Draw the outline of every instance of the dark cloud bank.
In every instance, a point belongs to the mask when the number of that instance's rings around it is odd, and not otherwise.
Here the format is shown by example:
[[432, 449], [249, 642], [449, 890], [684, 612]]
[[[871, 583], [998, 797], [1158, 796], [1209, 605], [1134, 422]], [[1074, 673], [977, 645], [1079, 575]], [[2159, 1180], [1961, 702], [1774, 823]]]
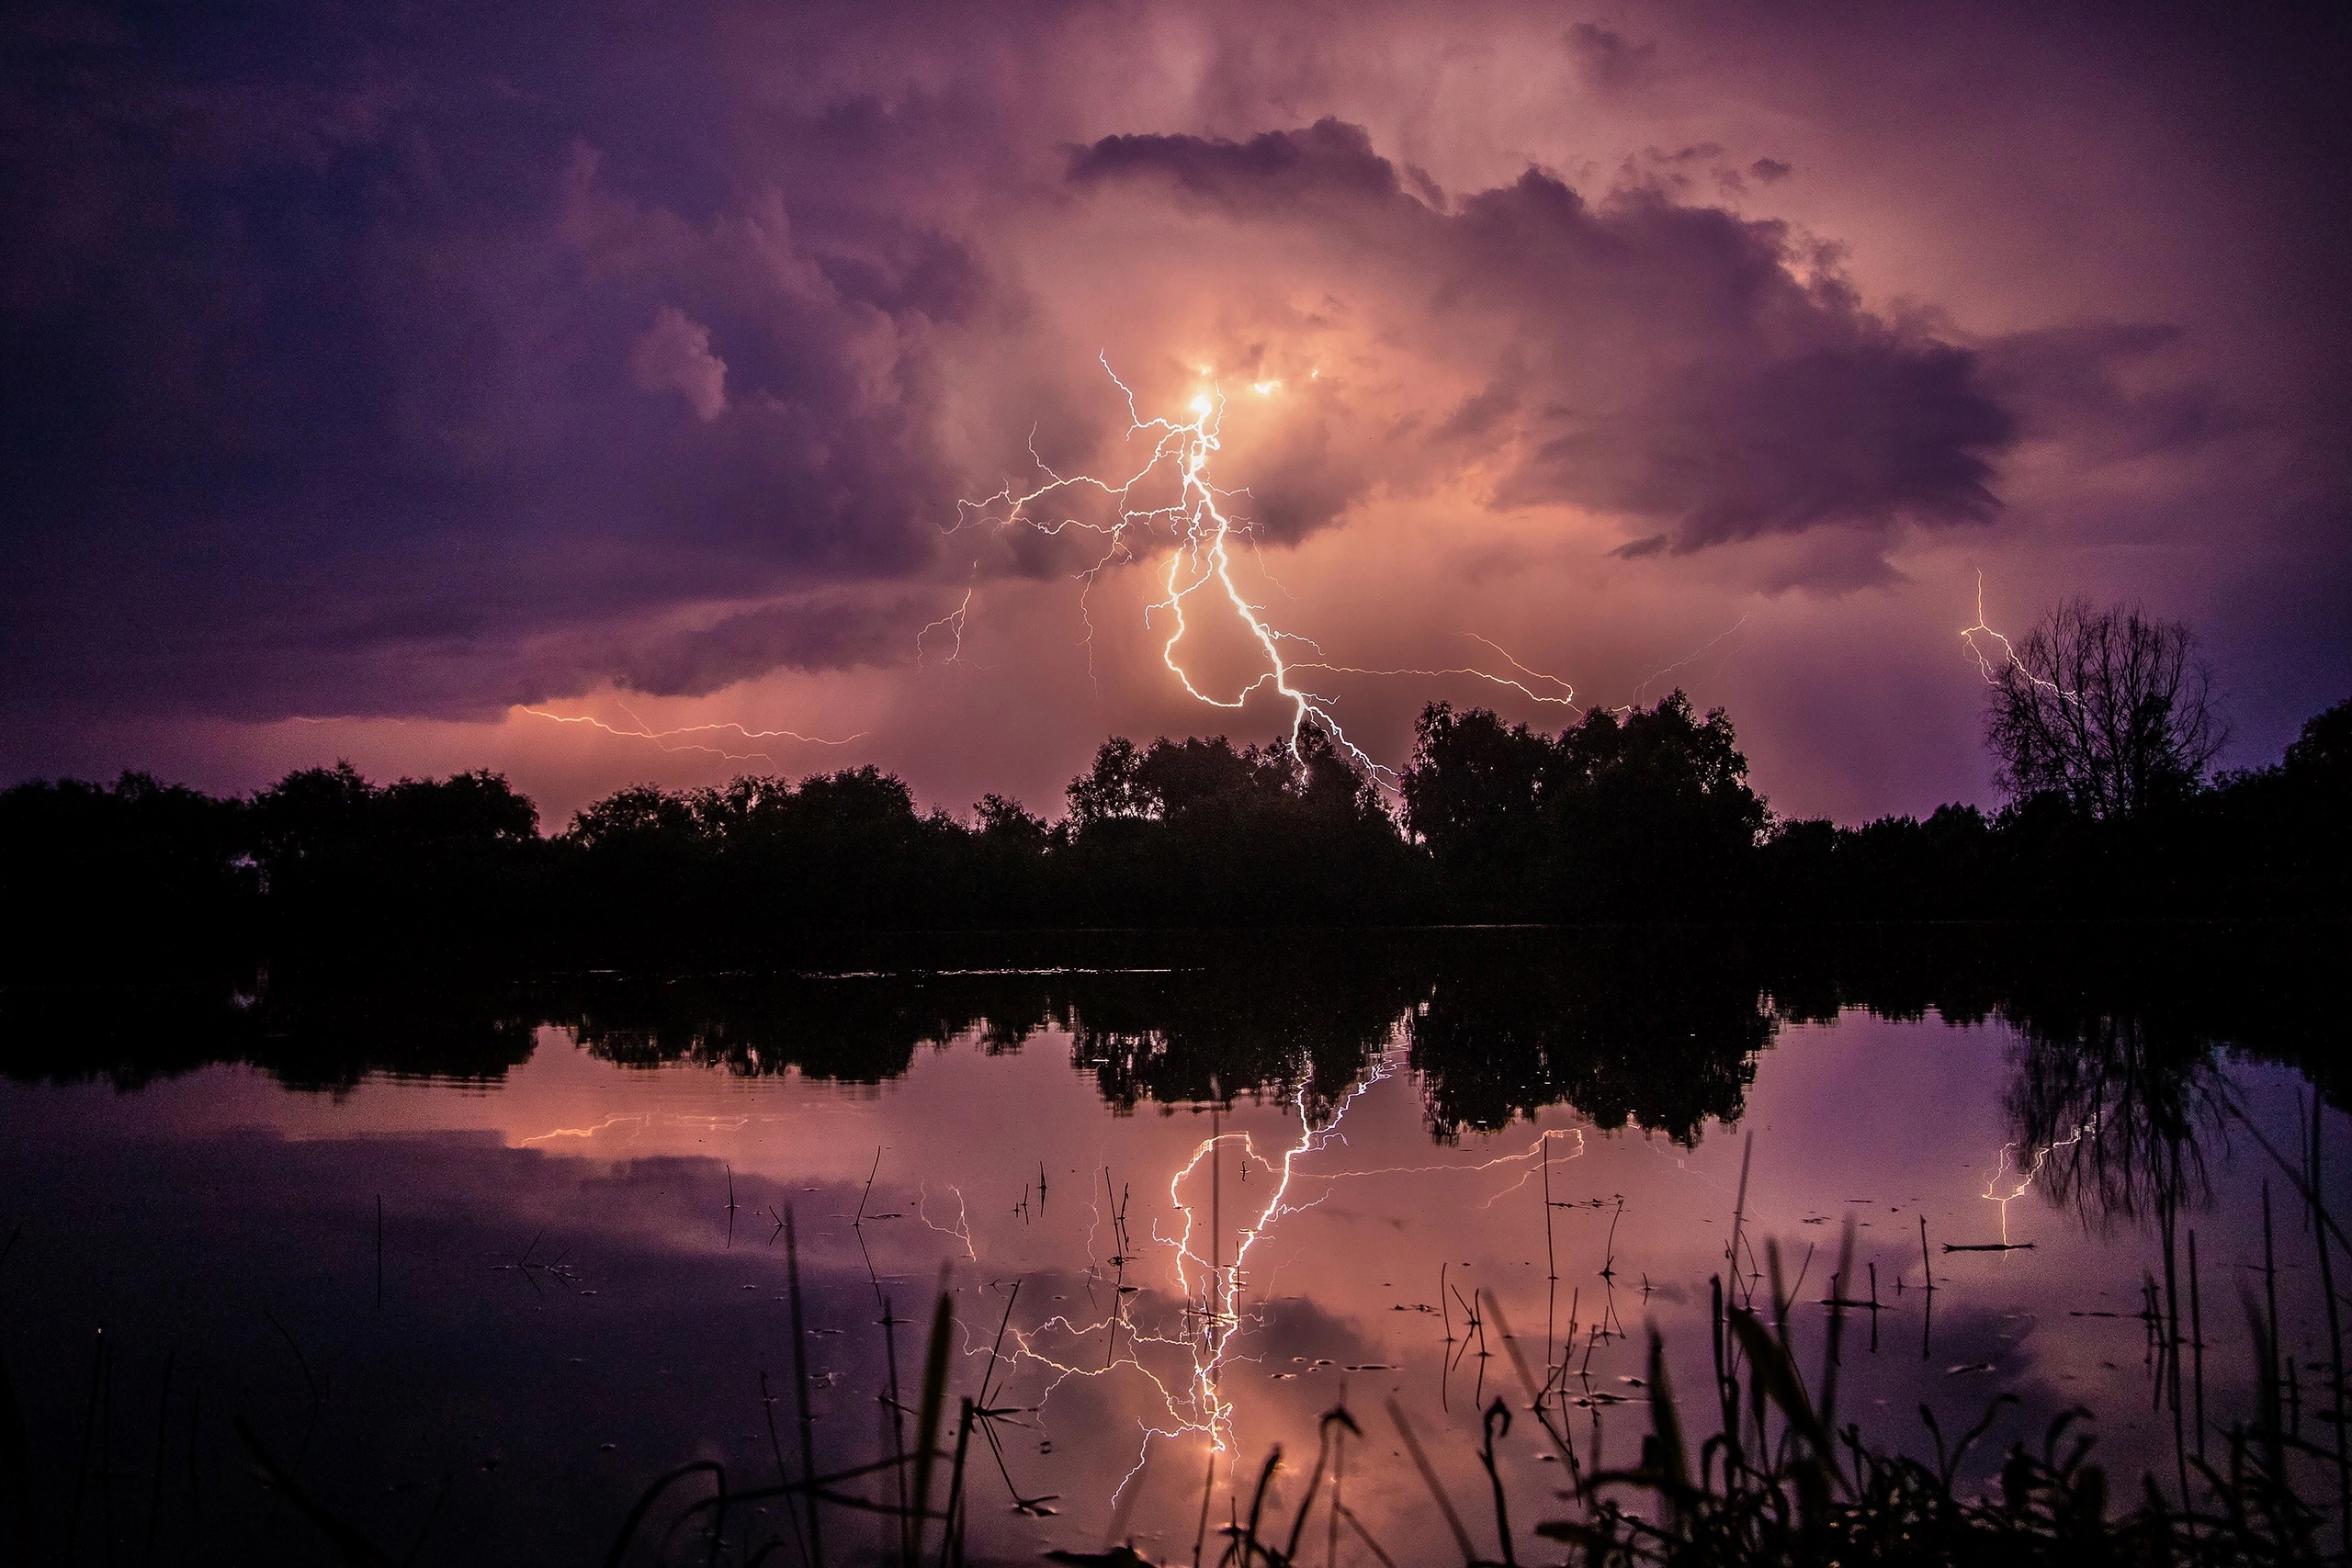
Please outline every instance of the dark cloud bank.
[[[922, 566], [947, 475], [927, 436], [939, 352], [929, 339], [972, 310], [981, 285], [956, 243], [893, 211], [840, 213], [812, 235], [797, 225], [791, 197], [823, 200], [822, 163], [788, 194], [744, 157], [725, 104], [692, 90], [707, 60], [632, 61], [623, 40], [597, 47], [588, 16], [541, 17], [558, 35], [422, 10], [383, 15], [304, 7], [227, 20], [209, 10], [16, 16], [4, 88], [6, 258], [0, 265], [0, 457], [7, 480], [6, 653], [17, 702], [203, 707], [227, 713], [482, 711], [616, 675], [688, 692], [781, 664], [865, 657], [875, 650], [835, 597], [798, 623], [775, 610], [662, 638], [639, 625], [669, 610], [897, 576]], [[888, 160], [887, 130], [835, 129], [838, 159]], [[768, 138], [822, 137], [786, 115]]]

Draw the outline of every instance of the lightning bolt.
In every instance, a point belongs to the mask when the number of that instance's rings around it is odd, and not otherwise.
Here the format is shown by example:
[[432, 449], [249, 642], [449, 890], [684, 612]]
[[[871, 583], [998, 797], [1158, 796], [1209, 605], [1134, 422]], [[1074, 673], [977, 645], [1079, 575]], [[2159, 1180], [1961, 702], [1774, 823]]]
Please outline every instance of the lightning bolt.
[[753, 730], [736, 723], [700, 724], [656, 731], [624, 706], [623, 710], [639, 728], [626, 730], [590, 715], [564, 716], [537, 707], [518, 705], [518, 711], [561, 725], [585, 725], [615, 736], [650, 741], [666, 753], [700, 752], [729, 761], [764, 761], [774, 764], [777, 759], [764, 750], [733, 751], [722, 747], [679, 739], [689, 735], [732, 732], [746, 741], [786, 739], [799, 743], [828, 747], [843, 747], [865, 737], [867, 731], [839, 739], [812, 736], [788, 729]]
[[[1383, 1060], [1318, 1124], [1306, 1109], [1304, 1089], [1291, 1101], [1299, 1122], [1296, 1135], [1276, 1157], [1261, 1155], [1248, 1131], [1220, 1134], [1201, 1141], [1168, 1180], [1170, 1202], [1183, 1222], [1177, 1236], [1164, 1236], [1154, 1224], [1151, 1240], [1172, 1253], [1173, 1294], [1182, 1305], [1182, 1333], [1172, 1333], [1136, 1323], [1122, 1298], [1102, 1321], [1081, 1325], [1060, 1314], [1016, 1336], [1015, 1359], [1035, 1362], [1052, 1375], [1039, 1405], [1069, 1377], [1102, 1377], [1123, 1370], [1140, 1374], [1157, 1392], [1167, 1422], [1145, 1421], [1146, 1454], [1151, 1437], [1204, 1436], [1217, 1455], [1231, 1450], [1233, 1404], [1220, 1389], [1249, 1295], [1249, 1258], [1284, 1218], [1322, 1201], [1293, 1202], [1291, 1196], [1300, 1160], [1328, 1145], [1361, 1096], [1396, 1069], [1394, 1060]], [[1244, 1157], [1279, 1173], [1270, 1194], [1241, 1231], [1231, 1260], [1214, 1263], [1200, 1251], [1206, 1226], [1197, 1200], [1187, 1196], [1188, 1182], [1227, 1144], [1238, 1145]], [[1127, 1348], [1100, 1366], [1081, 1366], [1049, 1352], [1042, 1341], [1063, 1334], [1079, 1340], [1125, 1329]], [[1174, 1351], [1178, 1366], [1167, 1376], [1142, 1359], [1146, 1351]]]
[[[2019, 1167], [2013, 1163], [2018, 1145], [2015, 1141], [2004, 1144], [1996, 1156], [1996, 1167], [1982, 1198], [1998, 1205], [2002, 1244], [2009, 1245], [2007, 1222], [2008, 1205], [2030, 1190], [2052, 1152], [2078, 1145], [2085, 1136], [2096, 1133], [2098, 1122], [2095, 1117], [2072, 1129], [2068, 1135], [2035, 1150], [2029, 1166]], [[2002, 1192], [2005, 1176], [2009, 1190]]]
[[969, 1260], [977, 1261], [978, 1257], [969, 1227], [968, 1215], [961, 1188], [947, 1185], [947, 1190], [955, 1195], [958, 1211], [955, 1226], [943, 1226], [931, 1220], [927, 1212], [928, 1199], [927, 1185], [919, 1185], [919, 1196], [916, 1213], [918, 1219], [933, 1231], [954, 1237], [961, 1243]]
[[1644, 679], [1634, 690], [1631, 709], [1638, 709], [1646, 690], [1655, 682], [1666, 676], [1694, 662], [1710, 650], [1734, 635], [1745, 626], [1750, 616], [1744, 615], [1734, 625], [1682, 658], [1654, 671]]
[[[1162, 1235], [1156, 1221], [1149, 1238], [1168, 1255], [1176, 1325], [1138, 1322], [1129, 1308], [1125, 1285], [1101, 1320], [1080, 1324], [1058, 1314], [1027, 1329], [1013, 1329], [1011, 1359], [1037, 1367], [1048, 1379], [1035, 1406], [1041, 1411], [1068, 1379], [1138, 1375], [1157, 1395], [1158, 1412], [1141, 1421], [1142, 1448], [1121, 1489], [1144, 1467], [1154, 1438], [1202, 1438], [1215, 1456], [1235, 1451], [1234, 1403], [1222, 1387], [1249, 1330], [1262, 1325], [1252, 1302], [1252, 1259], [1285, 1219], [1323, 1203], [1340, 1181], [1386, 1175], [1426, 1174], [1472, 1175], [1519, 1166], [1517, 1180], [1486, 1199], [1487, 1208], [1534, 1179], [1541, 1158], [1552, 1139], [1574, 1138], [1577, 1156], [1586, 1152], [1582, 1129], [1545, 1130], [1524, 1148], [1479, 1162], [1314, 1171], [1306, 1168], [1313, 1156], [1344, 1141], [1343, 1123], [1363, 1096], [1403, 1069], [1404, 1054], [1392, 1043], [1322, 1121], [1309, 1111], [1303, 1089], [1290, 1101], [1296, 1130], [1279, 1150], [1262, 1150], [1248, 1130], [1218, 1133], [1200, 1141], [1167, 1180], [1168, 1201], [1181, 1222], [1174, 1235]], [[1204, 1166], [1236, 1150], [1244, 1161], [1273, 1174], [1270, 1191], [1240, 1226], [1230, 1259], [1204, 1255], [1209, 1225], [1198, 1190]], [[1077, 1346], [1107, 1333], [1113, 1353], [1098, 1358], [1082, 1358]], [[1090, 1239], [1103, 1223], [1097, 1200]]]
[[557, 1127], [544, 1133], [516, 1139], [518, 1147], [561, 1138], [589, 1139], [616, 1126], [632, 1123], [641, 1134], [656, 1126], [697, 1128], [711, 1132], [741, 1132], [753, 1119], [747, 1115], [727, 1116], [639, 1112], [611, 1115], [593, 1125], [584, 1127]]
[[1523, 1188], [1539, 1175], [1536, 1166], [1547, 1143], [1554, 1138], [1574, 1137], [1577, 1149], [1559, 1163], [1565, 1164], [1582, 1156], [1588, 1151], [1584, 1132], [1581, 1128], [1544, 1130], [1527, 1148], [1471, 1165], [1455, 1164], [1380, 1168], [1324, 1173], [1317, 1179], [1330, 1181], [1377, 1176], [1436, 1174], [1474, 1174], [1510, 1165], [1524, 1164], [1529, 1168], [1512, 1186], [1500, 1190], [1477, 1206], [1484, 1210]]
[[952, 664], [961, 661], [963, 637], [974, 590], [969, 585], [954, 611], [927, 624], [916, 633], [915, 644], [917, 663], [921, 666], [924, 654], [924, 637], [944, 626], [953, 632], [953, 648], [943, 662]]
[[2009, 638], [1986, 625], [1984, 607], [1984, 581], [1981, 570], [1977, 572], [1977, 622], [1958, 634], [1977, 663], [1987, 685], [2000, 685], [2003, 672], [1996, 666], [1996, 661], [1976, 640], [1981, 635], [1999, 646], [1998, 664], [2021, 675], [2030, 683], [2041, 687], [2064, 701], [2080, 703], [2080, 694], [2034, 674], [2017, 655]]
[[[1160, 661], [1187, 694], [1208, 706], [1238, 710], [1258, 692], [1270, 691], [1291, 705], [1290, 741], [1295, 753], [1308, 725], [1317, 726], [1378, 784], [1393, 788], [1396, 775], [1351, 740], [1333, 711], [1339, 699], [1314, 692], [1293, 679], [1302, 670], [1363, 674], [1465, 674], [1510, 685], [1538, 701], [1573, 704], [1573, 689], [1563, 681], [1528, 670], [1498, 648], [1503, 659], [1528, 679], [1558, 686], [1566, 695], [1555, 695], [1485, 671], [1377, 671], [1288, 660], [1283, 645], [1308, 640], [1277, 628], [1235, 581], [1233, 557], [1237, 539], [1254, 545], [1250, 522], [1231, 510], [1244, 491], [1221, 489], [1209, 477], [1211, 460], [1219, 450], [1227, 400], [1206, 373], [1183, 419], [1142, 416], [1134, 392], [1099, 354], [1102, 369], [1125, 400], [1130, 423], [1125, 438], [1149, 440], [1144, 460], [1122, 479], [1060, 472], [1038, 457], [1033, 431], [1029, 455], [1044, 481], [1023, 491], [1011, 484], [981, 501], [959, 501], [951, 535], [977, 525], [998, 531], [1022, 525], [1056, 537], [1077, 529], [1099, 536], [1102, 551], [1077, 578], [1084, 583], [1079, 602], [1091, 673], [1093, 628], [1090, 601], [1095, 581], [1114, 563], [1136, 561], [1164, 536], [1167, 552], [1159, 570], [1161, 597], [1145, 607], [1146, 626], [1167, 624]], [[1206, 689], [1187, 664], [1183, 649], [1194, 625], [1187, 610], [1198, 602], [1231, 617], [1256, 650], [1260, 671], [1229, 694]], [[1076, 514], [1074, 501], [1088, 494], [1108, 502], [1114, 511], [1109, 521], [1091, 521]], [[971, 596], [968, 590], [961, 605], [923, 632], [952, 624], [959, 639]], [[1279, 381], [1251, 383], [1261, 397], [1279, 389]]]
[[[1364, 676], [1435, 678], [1471, 677], [1518, 691], [1535, 703], [1577, 707], [1574, 685], [1564, 678], [1529, 669], [1496, 642], [1474, 633], [1462, 634], [1491, 649], [1524, 680], [1514, 679], [1475, 667], [1374, 669], [1315, 661], [1295, 661], [1289, 668]], [[1527, 684], [1530, 680], [1558, 689], [1547, 692]], [[1308, 638], [1289, 637], [1293, 640], [1314, 646]]]
[[594, 1125], [586, 1127], [558, 1127], [546, 1133], [519, 1138], [516, 1142], [519, 1147], [560, 1138], [573, 1138], [587, 1139], [622, 1122], [635, 1122], [641, 1130], [650, 1119], [643, 1113], [611, 1116]]

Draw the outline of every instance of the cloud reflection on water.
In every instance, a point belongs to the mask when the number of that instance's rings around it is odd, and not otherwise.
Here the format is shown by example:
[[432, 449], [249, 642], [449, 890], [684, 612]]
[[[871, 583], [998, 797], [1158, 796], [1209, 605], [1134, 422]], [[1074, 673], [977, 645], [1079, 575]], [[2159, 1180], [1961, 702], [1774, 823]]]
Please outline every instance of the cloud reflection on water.
[[[1630, 1457], [1644, 1418], [1622, 1407], [1647, 1319], [1681, 1358], [1703, 1357], [1707, 1277], [1721, 1270], [1745, 1135], [1756, 1141], [1748, 1228], [1780, 1240], [1812, 1302], [1848, 1215], [1891, 1311], [1847, 1349], [1849, 1409], [1900, 1441], [1920, 1400], [1963, 1422], [1999, 1390], [2021, 1395], [2020, 1433], [2077, 1399], [2098, 1407], [2110, 1459], [2152, 1453], [2137, 1289], [2157, 1249], [2143, 1186], [2062, 1160], [2009, 1216], [2029, 1253], [1936, 1255], [1933, 1327], [1919, 1312], [1920, 1217], [1934, 1244], [1993, 1240], [2001, 1219], [1983, 1195], [2001, 1146], [2094, 1112], [2140, 1169], [2202, 1169], [2165, 1201], [2202, 1235], [2211, 1314], [2259, 1255], [2259, 1153], [2157, 1112], [2228, 1086], [2263, 1120], [2284, 1122], [2300, 1080], [2175, 1023], [2159, 1050], [2142, 1012], [2056, 1008], [2014, 970], [1792, 970], [1752, 952], [1682, 968], [1675, 947], [1502, 935], [1408, 961], [1363, 953], [1329, 969], [1162, 966], [1157, 971], [596, 982], [526, 996], [417, 998], [405, 1021], [280, 993], [289, 1032], [231, 1035], [207, 1066], [200, 1029], [152, 1034], [144, 1063], [105, 1029], [9, 1033], [0, 1178], [27, 1236], [1, 1281], [12, 1309], [5, 1353], [39, 1430], [71, 1427], [98, 1322], [120, 1346], [116, 1398], [151, 1420], [165, 1351], [209, 1431], [240, 1410], [290, 1450], [312, 1419], [279, 1321], [326, 1388], [303, 1473], [385, 1540], [406, 1540], [450, 1474], [435, 1536], [450, 1558], [595, 1546], [646, 1478], [698, 1454], [752, 1478], [771, 1468], [757, 1374], [788, 1382], [781, 1250], [770, 1216], [797, 1211], [824, 1440], [853, 1460], [875, 1444], [883, 1302], [911, 1318], [948, 1263], [970, 1382], [1019, 1280], [1002, 1402], [1033, 1412], [1005, 1452], [1010, 1487], [1057, 1511], [1019, 1514], [995, 1494], [973, 1527], [992, 1551], [1096, 1543], [1114, 1504], [1156, 1556], [1187, 1550], [1205, 1452], [1194, 1426], [1216, 1427], [1244, 1471], [1275, 1441], [1299, 1456], [1342, 1385], [1360, 1411], [1395, 1392], [1429, 1430], [1442, 1472], [1473, 1496], [1469, 1433], [1508, 1363], [1464, 1353], [1467, 1305], [1490, 1291], [1529, 1349], [1589, 1369], [1577, 1419], [1599, 1422], [1605, 1452]], [[199, 1473], [219, 1540], [295, 1542], [218, 1463]], [[1410, 1490], [1373, 1484], [1356, 1505], [1394, 1551], [1416, 1548], [1429, 1525]], [[1557, 1477], [1527, 1450], [1508, 1467], [1516, 1517], [1544, 1517]], [[2236, 1357], [2212, 1327], [2214, 1405], [2244, 1402]], [[372, 1304], [373, 1203], [386, 1211], [385, 1307]], [[1254, 1224], [1244, 1278], [1204, 1290], [1204, 1258], [1229, 1265]], [[1213, 1186], [1200, 1179], [1214, 1088], [1219, 1156]], [[1284, 1201], [1269, 1202], [1279, 1151], [1296, 1149]], [[2310, 1280], [2281, 1286], [2308, 1320]]]

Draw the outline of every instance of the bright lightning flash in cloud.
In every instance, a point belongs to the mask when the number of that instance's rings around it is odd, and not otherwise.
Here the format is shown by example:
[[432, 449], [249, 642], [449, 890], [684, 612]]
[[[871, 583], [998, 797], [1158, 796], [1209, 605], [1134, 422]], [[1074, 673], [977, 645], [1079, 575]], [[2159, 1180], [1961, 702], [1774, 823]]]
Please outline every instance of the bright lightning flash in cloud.
[[[1147, 625], [1167, 620], [1160, 660], [1190, 696], [1211, 706], [1238, 710], [1254, 693], [1269, 690], [1291, 705], [1290, 741], [1295, 750], [1306, 728], [1318, 727], [1376, 782], [1392, 786], [1395, 775], [1350, 739], [1332, 711], [1338, 700], [1294, 682], [1299, 671], [1390, 676], [1469, 676], [1510, 687], [1540, 703], [1575, 705], [1573, 688], [1565, 680], [1530, 670], [1487, 638], [1477, 637], [1524, 680], [1476, 669], [1385, 670], [1288, 659], [1283, 647], [1297, 643], [1320, 653], [1310, 639], [1276, 628], [1234, 580], [1234, 546], [1251, 527], [1235, 503], [1247, 491], [1220, 489], [1209, 477], [1211, 460], [1219, 450], [1227, 400], [1212, 384], [1189, 398], [1189, 420], [1141, 416], [1133, 392], [1102, 358], [1103, 369], [1125, 399], [1131, 422], [1125, 435], [1151, 441], [1142, 462], [1121, 479], [1059, 473], [1030, 451], [1045, 481], [1023, 492], [1011, 486], [979, 502], [960, 502], [954, 533], [968, 526], [1027, 526], [1052, 536], [1078, 529], [1101, 536], [1103, 551], [1079, 576], [1091, 588], [1104, 569], [1157, 549], [1154, 536], [1166, 540], [1160, 598], [1146, 607]], [[1256, 651], [1260, 672], [1231, 694], [1206, 689], [1185, 661], [1185, 645], [1194, 626], [1187, 612], [1199, 602], [1233, 619]], [[1116, 510], [1110, 521], [1088, 521], [1067, 511], [1070, 500], [1084, 493], [1108, 499]], [[953, 629], [959, 649], [970, 594], [955, 610], [924, 630]], [[1250, 383], [1254, 393], [1269, 397], [1282, 388], [1278, 378]], [[1090, 650], [1093, 625], [1086, 620]]]

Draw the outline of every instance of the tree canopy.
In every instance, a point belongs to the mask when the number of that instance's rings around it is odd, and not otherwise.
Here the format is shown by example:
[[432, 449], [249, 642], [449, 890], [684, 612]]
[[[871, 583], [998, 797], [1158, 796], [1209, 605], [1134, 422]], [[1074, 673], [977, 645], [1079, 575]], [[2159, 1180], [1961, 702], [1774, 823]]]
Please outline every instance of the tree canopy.
[[1747, 765], [1727, 716], [1720, 708], [1700, 717], [1678, 690], [1648, 709], [1589, 710], [1577, 724], [1553, 737], [1505, 723], [1490, 711], [1431, 704], [1419, 717], [1414, 760], [1401, 779], [1405, 828], [1449, 868], [1454, 897], [1472, 906], [1539, 912], [1546, 918], [1685, 913], [1729, 897], [1770, 818], [1767, 807], [1747, 784]]
[[[1412, 757], [1386, 793], [1317, 727], [1260, 745], [1219, 736], [1105, 740], [1053, 820], [1001, 795], [986, 795], [967, 818], [921, 808], [906, 782], [872, 765], [793, 779], [752, 774], [697, 789], [628, 786], [580, 809], [560, 833], [543, 833], [534, 804], [492, 772], [375, 784], [346, 764], [300, 770], [247, 797], [221, 799], [131, 773], [112, 784], [35, 782], [0, 792], [0, 898], [35, 915], [0, 960], [19, 976], [62, 963], [203, 963], [293, 955], [353, 963], [420, 956], [482, 964], [775, 965], [830, 931], [1089, 927], [1302, 928], [1459, 922], [1702, 922], [2352, 915], [2352, 702], [2314, 716], [2278, 763], [2205, 780], [2211, 727], [2177, 715], [2195, 682], [2124, 674], [2109, 687], [2140, 719], [2113, 731], [2082, 719], [2080, 757], [2015, 764], [2015, 798], [1996, 813], [1962, 805], [1854, 826], [1776, 818], [1754, 788], [1730, 718], [1674, 693], [1650, 707], [1592, 711], [1556, 733], [1438, 703], [1420, 714]], [[2120, 615], [2089, 639], [2160, 671], [2188, 657], [2186, 639]]]
[[1985, 721], [1987, 741], [2012, 801], [2047, 793], [2062, 795], [2077, 809], [2098, 819], [2125, 818], [2183, 800], [2198, 787], [2227, 736], [2215, 706], [2211, 673], [2195, 655], [2195, 635], [2185, 623], [2156, 620], [2130, 605], [2098, 609], [2079, 597], [2061, 604], [1988, 668], [1992, 680]]

